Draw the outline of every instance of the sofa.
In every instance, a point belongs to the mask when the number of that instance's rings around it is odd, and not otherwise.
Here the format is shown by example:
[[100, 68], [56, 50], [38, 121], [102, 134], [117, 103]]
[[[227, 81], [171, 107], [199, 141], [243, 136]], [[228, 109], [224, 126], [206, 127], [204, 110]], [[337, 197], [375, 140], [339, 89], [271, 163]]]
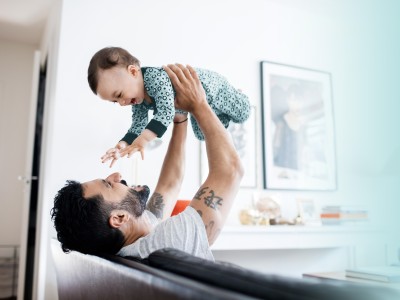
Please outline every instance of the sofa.
[[329, 281], [312, 278], [294, 278], [262, 273], [249, 270], [230, 263], [208, 261], [175, 249], [168, 248], [159, 250], [153, 253], [145, 260], [140, 260], [133, 258], [125, 258], [114, 255], [95, 256], [84, 254], [74, 251], [68, 254], [63, 253], [59, 242], [53, 238], [51, 242], [52, 255], [56, 271], [58, 295], [60, 300], [69, 299], [215, 299], [260, 299], [337, 300], [391, 300], [400, 299], [399, 291], [390, 288], [378, 287], [339, 281]]

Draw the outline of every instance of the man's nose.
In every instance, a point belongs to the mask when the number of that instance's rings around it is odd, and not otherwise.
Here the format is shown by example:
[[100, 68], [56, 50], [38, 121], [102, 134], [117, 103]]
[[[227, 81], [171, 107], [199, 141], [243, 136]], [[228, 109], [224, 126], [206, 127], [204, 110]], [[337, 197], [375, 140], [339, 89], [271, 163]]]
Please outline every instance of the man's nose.
[[108, 180], [114, 182], [119, 182], [121, 181], [121, 177], [122, 177], [120, 173], [118, 172], [114, 172], [116, 173], [113, 173], [107, 177]]

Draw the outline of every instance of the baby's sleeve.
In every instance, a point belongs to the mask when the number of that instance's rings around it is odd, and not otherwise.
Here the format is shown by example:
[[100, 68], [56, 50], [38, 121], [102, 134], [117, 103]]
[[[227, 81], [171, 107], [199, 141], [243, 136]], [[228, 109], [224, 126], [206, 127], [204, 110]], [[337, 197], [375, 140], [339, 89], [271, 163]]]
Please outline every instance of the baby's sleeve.
[[155, 110], [154, 115], [146, 127], [148, 129], [156, 133], [159, 138], [164, 134], [168, 127], [172, 122], [174, 118], [175, 113], [174, 100], [174, 91], [170, 80], [167, 74], [163, 69], [159, 68], [147, 68], [144, 77], [144, 81], [145, 87], [149, 95], [153, 99], [155, 106]]
[[120, 141], [124, 141], [130, 145], [143, 131], [145, 128], [148, 122], [148, 109], [143, 105], [133, 105], [132, 108], [132, 122], [131, 126], [128, 130], [124, 137]]

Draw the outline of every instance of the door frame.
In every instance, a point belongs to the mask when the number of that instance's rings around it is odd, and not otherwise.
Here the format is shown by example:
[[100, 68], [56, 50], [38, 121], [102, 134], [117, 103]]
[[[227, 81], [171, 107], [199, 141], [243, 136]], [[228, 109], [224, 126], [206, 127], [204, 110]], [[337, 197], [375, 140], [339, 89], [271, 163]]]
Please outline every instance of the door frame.
[[24, 297], [26, 272], [27, 256], [29, 216], [31, 191], [33, 158], [35, 135], [38, 95], [40, 71], [41, 51], [36, 50], [33, 55], [34, 56], [33, 63], [32, 85], [29, 112], [29, 118], [27, 130], [27, 140], [26, 159], [25, 174], [20, 177], [24, 182], [23, 188], [24, 190], [24, 194], [22, 208], [22, 217], [20, 246], [18, 274], [18, 289], [17, 291], [18, 299], [23, 299]]

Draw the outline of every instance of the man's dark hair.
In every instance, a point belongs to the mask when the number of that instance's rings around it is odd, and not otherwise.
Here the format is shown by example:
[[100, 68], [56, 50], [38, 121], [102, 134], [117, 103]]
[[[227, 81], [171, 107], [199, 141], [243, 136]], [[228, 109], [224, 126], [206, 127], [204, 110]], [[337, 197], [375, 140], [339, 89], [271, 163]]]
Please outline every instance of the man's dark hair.
[[54, 222], [54, 225], [57, 232], [57, 237], [61, 244], [63, 251], [67, 253], [73, 250], [88, 254], [100, 254], [104, 253], [113, 254], [117, 253], [122, 248], [124, 241], [124, 237], [121, 231], [109, 225], [109, 219], [111, 211], [115, 208], [112, 204], [106, 203], [100, 194], [96, 196], [88, 198], [84, 198], [82, 185], [76, 181], [67, 181], [65, 186], [59, 190], [54, 200], [54, 206], [51, 211], [51, 217]]
[[127, 67], [130, 65], [135, 65], [140, 67], [140, 61], [123, 48], [115, 47], [106, 47], [96, 52], [90, 61], [88, 69], [88, 82], [90, 87], [94, 94], [98, 95], [97, 94], [99, 71], [104, 70], [110, 69], [116, 66]]

